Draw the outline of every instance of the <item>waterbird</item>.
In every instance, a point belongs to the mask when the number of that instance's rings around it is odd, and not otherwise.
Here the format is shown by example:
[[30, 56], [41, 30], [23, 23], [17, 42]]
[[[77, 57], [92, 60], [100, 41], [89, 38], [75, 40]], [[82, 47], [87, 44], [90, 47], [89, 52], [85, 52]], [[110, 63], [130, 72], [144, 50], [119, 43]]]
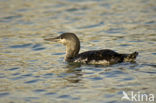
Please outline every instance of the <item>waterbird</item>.
[[80, 41], [78, 37], [73, 33], [72, 33], [66, 32], [68, 33], [62, 33], [61, 35], [54, 38], [46, 38], [43, 40], [57, 42], [61, 43], [66, 46], [66, 54], [64, 60], [65, 58], [65, 61], [69, 62], [73, 62], [87, 64], [94, 64], [107, 65], [119, 63], [124, 62], [135, 62], [135, 60], [138, 54], [138, 52], [134, 52], [130, 54], [126, 54], [118, 53], [114, 51], [109, 49], [93, 50], [80, 53], [79, 54], [80, 46]]

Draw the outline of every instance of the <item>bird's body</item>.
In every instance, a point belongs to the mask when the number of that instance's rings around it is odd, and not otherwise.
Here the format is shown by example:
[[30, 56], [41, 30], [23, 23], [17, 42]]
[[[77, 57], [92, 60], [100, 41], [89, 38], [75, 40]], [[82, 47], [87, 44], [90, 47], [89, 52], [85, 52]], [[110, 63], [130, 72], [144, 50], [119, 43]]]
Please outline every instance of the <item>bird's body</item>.
[[[120, 54], [114, 51], [107, 49], [102, 49], [104, 50], [99, 50], [87, 51], [79, 54], [71, 61], [73, 62], [77, 62], [87, 64], [101, 64], [108, 65], [117, 63], [129, 61], [130, 62], [134, 61], [135, 58], [137, 54], [137, 52], [135, 52], [131, 54]], [[131, 56], [135, 56], [131, 58], [128, 57]]]
[[121, 55], [111, 50], [107, 49], [102, 49], [104, 50], [99, 50], [87, 51], [79, 54], [75, 57], [73, 61], [75, 62], [79, 62], [89, 64], [106, 64], [104, 65], [108, 64], [111, 64], [123, 61], [123, 57], [121, 57]]
[[65, 61], [70, 62], [75, 62], [87, 64], [98, 64], [107, 65], [123, 62], [131, 62], [135, 61], [136, 58], [138, 54], [138, 52], [135, 52], [131, 54], [121, 54], [109, 49], [95, 50], [83, 52], [79, 54], [80, 46], [80, 42], [78, 38], [75, 34], [71, 33], [64, 33], [58, 37], [54, 38], [45, 39], [45, 40], [52, 41], [57, 41], [64, 44], [65, 46], [66, 44], [66, 54]]

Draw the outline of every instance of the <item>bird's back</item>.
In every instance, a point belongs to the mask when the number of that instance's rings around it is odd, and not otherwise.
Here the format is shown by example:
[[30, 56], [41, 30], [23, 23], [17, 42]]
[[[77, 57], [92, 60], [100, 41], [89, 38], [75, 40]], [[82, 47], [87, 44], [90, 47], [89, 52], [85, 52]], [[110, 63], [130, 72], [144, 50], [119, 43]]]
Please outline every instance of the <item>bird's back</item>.
[[[104, 50], [99, 50], [87, 51], [79, 54], [74, 58], [73, 62], [78, 62], [88, 64], [96, 64], [109, 65], [111, 64], [123, 62], [126, 58], [133, 54], [134, 53], [130, 54], [120, 54], [114, 51], [107, 49], [102, 49]], [[137, 55], [135, 55], [131, 57], [134, 57], [130, 59], [134, 60], [135, 60], [135, 59]]]
[[102, 49], [104, 50], [99, 50], [87, 51], [79, 54], [74, 58], [74, 62], [78, 62], [90, 64], [111, 64], [119, 62], [122, 62], [124, 58], [123, 57], [122, 55], [114, 51], [107, 49]]

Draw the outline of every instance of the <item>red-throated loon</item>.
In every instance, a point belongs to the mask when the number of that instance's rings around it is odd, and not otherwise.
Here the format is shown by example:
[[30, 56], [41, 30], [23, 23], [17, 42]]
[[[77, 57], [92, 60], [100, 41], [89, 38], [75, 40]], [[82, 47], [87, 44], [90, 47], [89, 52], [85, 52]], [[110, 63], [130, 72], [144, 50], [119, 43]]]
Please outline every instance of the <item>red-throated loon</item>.
[[77, 36], [73, 33], [64, 33], [59, 36], [58, 37], [45, 39], [45, 40], [49, 41], [53, 41], [61, 43], [65, 45], [66, 47], [66, 52], [65, 61], [70, 62], [75, 62], [89, 64], [98, 64], [107, 65], [123, 62], [131, 62], [135, 61], [136, 58], [138, 54], [138, 52], [135, 52], [131, 54], [121, 54], [111, 50], [107, 49], [97, 50], [87, 51], [79, 54], [80, 46], [80, 42]]

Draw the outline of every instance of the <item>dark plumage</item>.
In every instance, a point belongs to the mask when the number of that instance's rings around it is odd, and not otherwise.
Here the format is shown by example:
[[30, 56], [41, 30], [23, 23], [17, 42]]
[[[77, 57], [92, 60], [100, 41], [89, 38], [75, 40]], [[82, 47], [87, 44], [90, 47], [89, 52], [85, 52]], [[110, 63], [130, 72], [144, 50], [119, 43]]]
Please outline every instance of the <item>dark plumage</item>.
[[66, 45], [66, 55], [65, 60], [69, 62], [76, 62], [88, 64], [99, 64], [106, 65], [118, 63], [123, 62], [131, 62], [135, 61], [136, 58], [138, 54], [138, 52], [135, 52], [131, 54], [120, 54], [114, 51], [108, 49], [96, 50], [88, 51], [78, 54], [80, 49], [80, 42], [77, 36], [73, 33], [64, 33], [59, 36], [55, 38], [44, 39], [50, 41], [54, 41], [59, 42], [65, 45]]

